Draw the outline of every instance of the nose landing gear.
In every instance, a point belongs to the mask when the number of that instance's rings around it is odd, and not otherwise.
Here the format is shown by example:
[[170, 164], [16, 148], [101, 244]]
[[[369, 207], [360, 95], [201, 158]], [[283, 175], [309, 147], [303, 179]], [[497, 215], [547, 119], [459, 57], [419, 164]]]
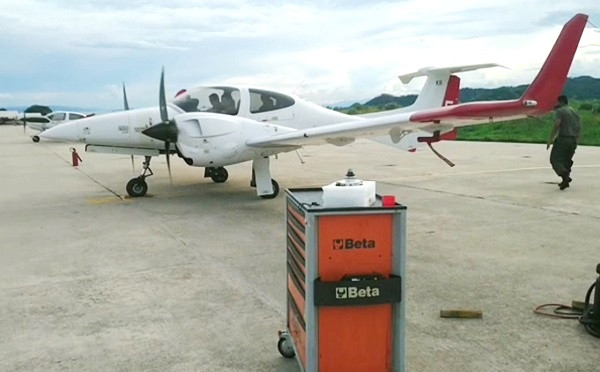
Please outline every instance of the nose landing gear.
[[228, 171], [223, 167], [209, 167], [205, 168], [205, 177], [209, 177], [216, 183], [223, 183], [227, 181], [228, 177]]
[[145, 178], [149, 177], [153, 175], [150, 165], [151, 156], [145, 156], [145, 160], [143, 163], [143, 171], [141, 175], [137, 177], [132, 179], [127, 183], [126, 188], [127, 193], [132, 197], [141, 197], [147, 194], [148, 188]]

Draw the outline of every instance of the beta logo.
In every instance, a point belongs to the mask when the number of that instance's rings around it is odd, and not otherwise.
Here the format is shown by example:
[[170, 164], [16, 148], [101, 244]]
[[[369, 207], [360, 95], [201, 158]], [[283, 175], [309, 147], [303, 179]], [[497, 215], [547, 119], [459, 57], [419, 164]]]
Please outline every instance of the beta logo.
[[363, 249], [376, 249], [376, 244], [375, 240], [361, 239], [363, 240], [351, 239], [333, 239], [333, 250], [340, 250]]
[[358, 288], [356, 287], [336, 287], [336, 299], [346, 299], [367, 298], [380, 297], [380, 292], [379, 288], [375, 287]]

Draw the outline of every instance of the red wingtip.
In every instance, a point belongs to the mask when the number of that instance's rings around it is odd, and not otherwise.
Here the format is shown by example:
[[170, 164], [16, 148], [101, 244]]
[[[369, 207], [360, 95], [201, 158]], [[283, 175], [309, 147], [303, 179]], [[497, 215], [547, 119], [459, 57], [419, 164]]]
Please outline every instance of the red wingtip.
[[562, 92], [566, 83], [566, 79], [583, 31], [587, 22], [588, 16], [584, 14], [578, 14], [566, 23], [540, 71], [530, 86], [520, 99], [537, 101], [536, 111], [541, 112], [546, 112], [551, 111], [555, 104], [557, 98]]

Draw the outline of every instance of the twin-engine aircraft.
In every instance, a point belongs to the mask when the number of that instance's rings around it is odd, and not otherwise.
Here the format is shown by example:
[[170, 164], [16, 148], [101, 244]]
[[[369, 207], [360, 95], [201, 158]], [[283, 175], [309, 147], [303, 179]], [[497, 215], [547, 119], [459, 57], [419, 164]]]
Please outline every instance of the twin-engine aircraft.
[[144, 196], [149, 188], [145, 179], [153, 174], [150, 165], [151, 157], [166, 154], [170, 176], [170, 154], [175, 153], [191, 166], [205, 167], [205, 176], [218, 183], [227, 181], [228, 175], [225, 166], [252, 160], [252, 186], [256, 187], [257, 195], [266, 199], [276, 197], [279, 191], [278, 183], [270, 177], [269, 157], [279, 153], [293, 151], [305, 145], [330, 144], [343, 147], [360, 137], [369, 138], [411, 151], [420, 143], [429, 144], [451, 138], [455, 128], [547, 114], [552, 110], [566, 83], [566, 78], [588, 18], [585, 14], [578, 14], [566, 23], [540, 71], [530, 86], [519, 99], [512, 100], [458, 103], [459, 79], [454, 73], [495, 66], [491, 64], [472, 65], [444, 68], [428, 68], [399, 77], [405, 83], [418, 76], [427, 76], [426, 83], [412, 106], [373, 115], [351, 116], [321, 107], [294, 95], [257, 87], [224, 85], [197, 88], [179, 92], [173, 100], [166, 101], [164, 89], [164, 70], [160, 82], [159, 107], [136, 109], [95, 116], [60, 125], [43, 132], [40, 136], [50, 139], [86, 143], [86, 151], [145, 156], [142, 175], [130, 180], [125, 188], [131, 197]]

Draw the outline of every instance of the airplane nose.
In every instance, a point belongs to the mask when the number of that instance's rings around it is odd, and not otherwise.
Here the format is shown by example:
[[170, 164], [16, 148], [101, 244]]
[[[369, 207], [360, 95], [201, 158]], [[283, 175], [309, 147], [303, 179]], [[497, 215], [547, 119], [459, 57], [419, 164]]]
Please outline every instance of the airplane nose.
[[73, 122], [71, 123], [64, 123], [53, 127], [43, 132], [39, 135], [41, 138], [60, 141], [66, 141], [68, 142], [79, 141], [80, 139], [78, 128], [78, 123]]

